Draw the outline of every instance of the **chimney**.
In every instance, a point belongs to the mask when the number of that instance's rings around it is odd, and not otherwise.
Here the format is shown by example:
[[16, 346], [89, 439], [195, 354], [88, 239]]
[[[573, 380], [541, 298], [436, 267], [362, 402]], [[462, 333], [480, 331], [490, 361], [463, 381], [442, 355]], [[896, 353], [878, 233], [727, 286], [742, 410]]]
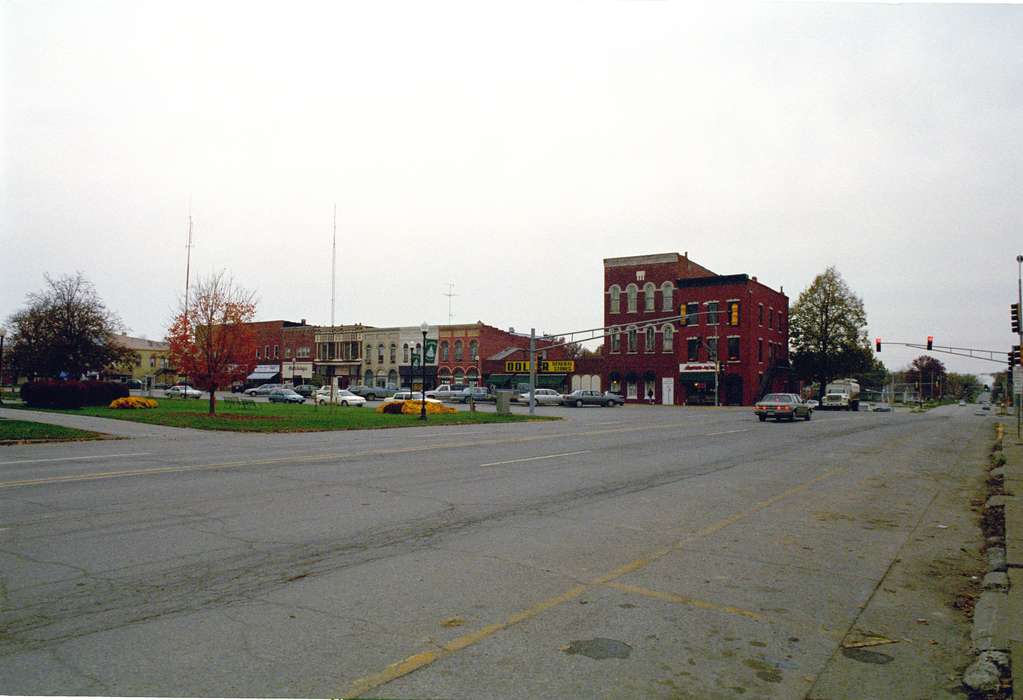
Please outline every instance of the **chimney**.
[[301, 319], [300, 325], [305, 326], [307, 321], [308, 320], [304, 319], [305, 318]]
[[509, 327], [509, 333], [515, 334], [515, 330], [514, 327]]
[[757, 282], [758, 280], [757, 276], [752, 276], [752, 280], [753, 282]]

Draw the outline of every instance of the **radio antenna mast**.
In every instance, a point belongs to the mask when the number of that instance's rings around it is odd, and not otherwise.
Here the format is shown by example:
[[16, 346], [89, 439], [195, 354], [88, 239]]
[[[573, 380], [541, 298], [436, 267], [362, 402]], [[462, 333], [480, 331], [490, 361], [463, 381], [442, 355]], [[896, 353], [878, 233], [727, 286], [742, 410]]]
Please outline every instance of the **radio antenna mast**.
[[448, 287], [448, 292], [442, 294], [448, 298], [448, 321], [449, 325], [453, 325], [453, 318], [451, 302], [452, 297], [459, 295], [453, 293], [454, 283], [447, 283]]
[[336, 283], [336, 202], [333, 208], [333, 231], [332, 254], [331, 281], [331, 327], [333, 328], [335, 324], [335, 305]]
[[189, 202], [188, 229], [188, 235], [186, 247], [186, 273], [185, 296], [185, 314], [187, 319], [189, 308], [190, 269], [190, 255], [193, 244], [192, 242], [193, 226], [191, 211], [191, 199]]

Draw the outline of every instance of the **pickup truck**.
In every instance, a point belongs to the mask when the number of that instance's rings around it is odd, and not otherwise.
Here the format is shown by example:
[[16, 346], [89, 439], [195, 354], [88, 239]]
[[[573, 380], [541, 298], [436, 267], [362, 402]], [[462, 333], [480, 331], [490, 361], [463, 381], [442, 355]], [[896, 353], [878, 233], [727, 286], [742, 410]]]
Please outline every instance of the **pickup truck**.
[[435, 389], [425, 391], [426, 398], [431, 398], [443, 401], [461, 401], [463, 393], [468, 387], [464, 384], [441, 384]]

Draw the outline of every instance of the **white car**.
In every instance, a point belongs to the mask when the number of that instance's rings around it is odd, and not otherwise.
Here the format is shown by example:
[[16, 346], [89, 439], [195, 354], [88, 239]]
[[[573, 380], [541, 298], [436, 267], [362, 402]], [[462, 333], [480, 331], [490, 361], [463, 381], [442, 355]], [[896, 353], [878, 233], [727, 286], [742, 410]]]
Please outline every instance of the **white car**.
[[326, 391], [322, 388], [316, 392], [316, 396], [315, 400], [318, 405], [332, 404], [343, 406], [361, 407], [365, 405], [366, 399], [347, 390], [341, 389], [336, 390], [332, 398], [330, 394], [330, 387], [325, 387]]
[[[546, 388], [534, 389], [534, 400], [537, 405], [560, 405], [561, 401], [561, 394], [552, 389]], [[519, 394], [518, 402], [525, 404], [529, 404], [529, 391]]]
[[168, 388], [165, 392], [165, 397], [170, 398], [191, 398], [198, 399], [202, 397], [202, 392], [187, 385], [175, 385]]
[[[417, 401], [423, 401], [423, 396], [422, 392], [399, 391], [389, 398], [384, 401], [385, 404], [410, 400]], [[426, 403], [441, 404], [442, 401], [428, 397], [425, 399]]]

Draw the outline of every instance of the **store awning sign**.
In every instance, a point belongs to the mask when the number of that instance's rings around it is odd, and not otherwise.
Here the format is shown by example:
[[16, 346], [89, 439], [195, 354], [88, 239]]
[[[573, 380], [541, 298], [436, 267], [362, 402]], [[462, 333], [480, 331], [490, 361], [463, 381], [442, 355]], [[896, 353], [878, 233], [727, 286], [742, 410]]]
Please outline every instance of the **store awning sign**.
[[[541, 373], [573, 373], [575, 369], [573, 360], [550, 360], [548, 361], [541, 361], [538, 366]], [[505, 361], [505, 372], [510, 373], [530, 373], [532, 364], [528, 361]]]

